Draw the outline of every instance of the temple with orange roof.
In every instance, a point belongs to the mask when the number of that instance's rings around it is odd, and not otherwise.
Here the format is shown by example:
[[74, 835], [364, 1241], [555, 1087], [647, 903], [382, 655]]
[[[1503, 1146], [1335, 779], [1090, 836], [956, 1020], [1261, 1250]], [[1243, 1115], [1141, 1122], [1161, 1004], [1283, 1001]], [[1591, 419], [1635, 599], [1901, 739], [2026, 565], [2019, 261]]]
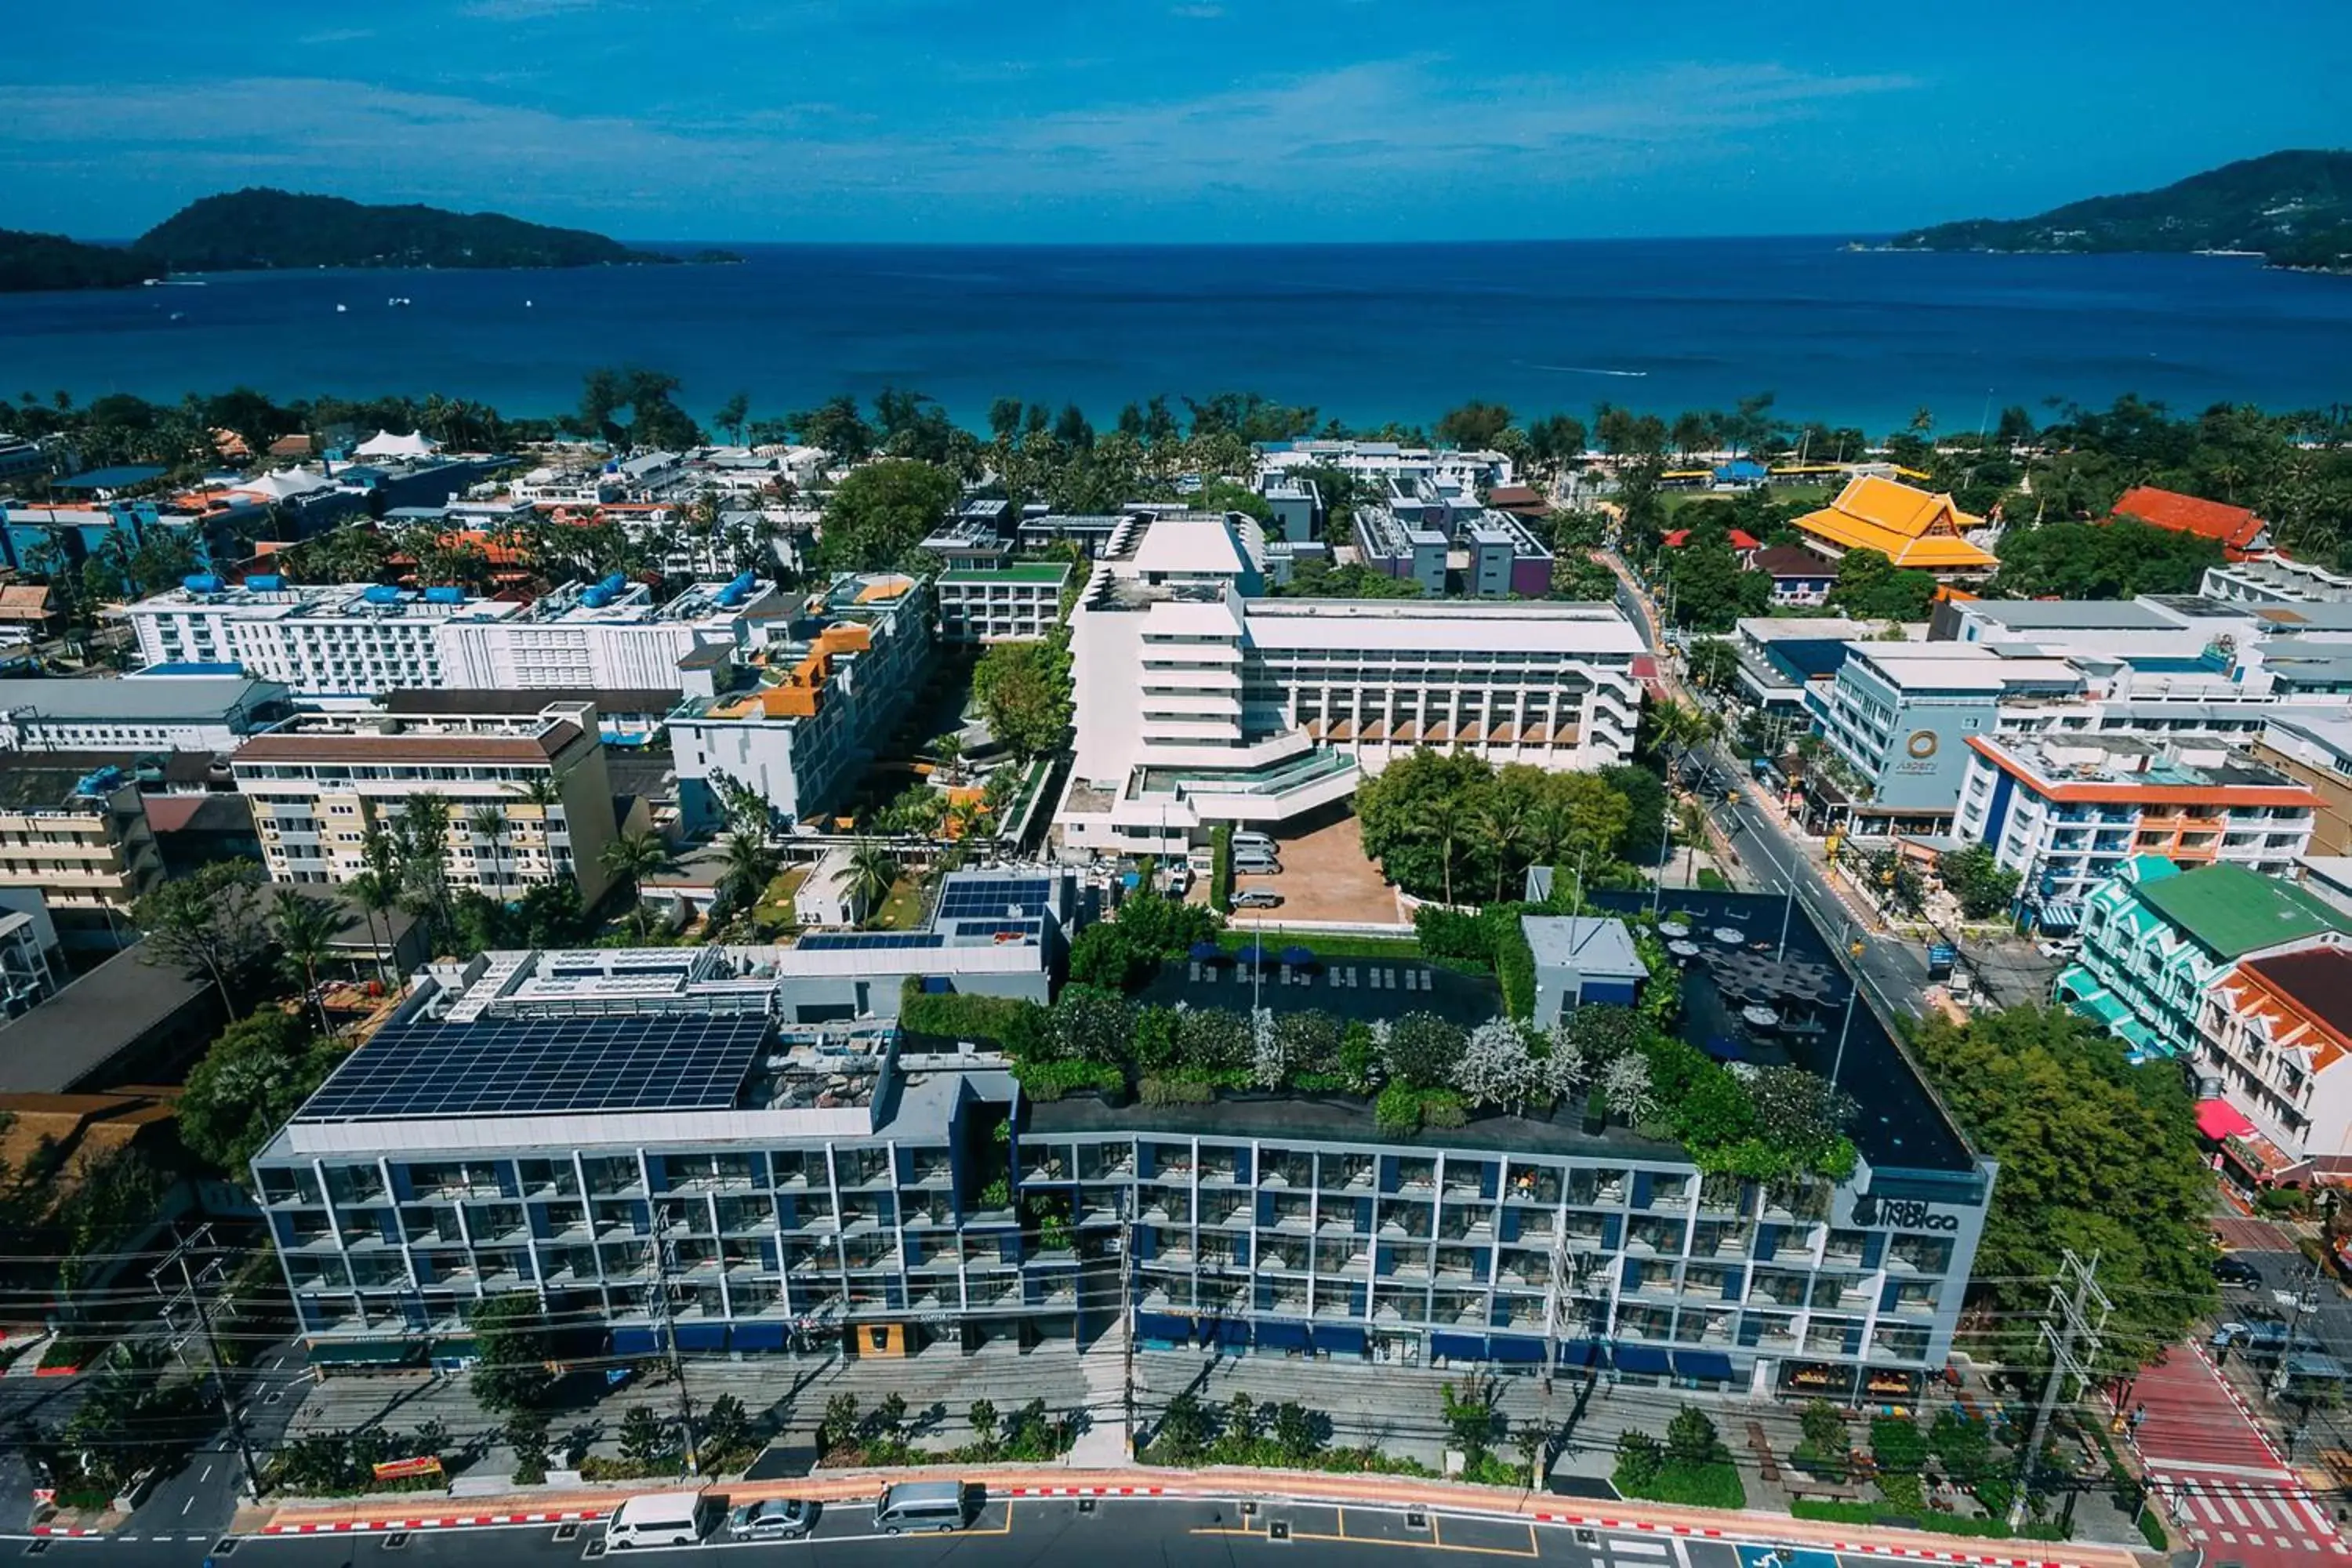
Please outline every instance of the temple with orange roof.
[[1960, 510], [1950, 495], [1927, 491], [1887, 479], [1864, 474], [1851, 479], [1827, 506], [1794, 520], [1809, 546], [1834, 560], [1852, 551], [1867, 549], [1882, 552], [1898, 568], [1926, 571], [1942, 579], [1986, 576], [1998, 568], [1998, 557], [1966, 536], [1984, 525], [1982, 520]]

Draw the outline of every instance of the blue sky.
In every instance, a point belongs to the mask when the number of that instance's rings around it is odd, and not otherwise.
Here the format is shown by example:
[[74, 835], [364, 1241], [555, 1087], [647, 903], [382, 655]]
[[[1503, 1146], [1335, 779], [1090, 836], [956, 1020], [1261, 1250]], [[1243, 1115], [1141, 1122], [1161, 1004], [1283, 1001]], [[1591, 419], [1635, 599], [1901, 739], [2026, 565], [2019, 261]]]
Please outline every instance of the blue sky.
[[1696, 0], [1671, 8], [1550, 0], [389, 0], [336, 7], [282, 0], [117, 0], [102, 8], [27, 4], [12, 16], [0, 62], [0, 225], [110, 237], [135, 234], [196, 195], [250, 184], [495, 210], [635, 237], [958, 241], [1370, 240], [1881, 231], [1950, 217], [2021, 214], [2078, 196], [2147, 185], [2278, 147], [2352, 145], [2352, 36], [2338, 0], [2239, 0], [2224, 12], [2182, 0], [1982, 0], [1965, 7], [1820, 0], [1797, 7]]

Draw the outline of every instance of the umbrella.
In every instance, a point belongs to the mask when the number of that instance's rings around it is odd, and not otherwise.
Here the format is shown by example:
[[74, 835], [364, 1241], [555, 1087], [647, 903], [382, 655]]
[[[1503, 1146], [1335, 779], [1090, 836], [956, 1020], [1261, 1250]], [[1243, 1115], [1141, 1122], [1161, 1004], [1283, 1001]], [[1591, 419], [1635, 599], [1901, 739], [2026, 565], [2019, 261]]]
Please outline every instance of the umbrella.
[[1670, 939], [1677, 939], [1686, 937], [1690, 929], [1681, 921], [1669, 920], [1660, 922], [1657, 929], [1660, 934]]
[[1265, 963], [1269, 955], [1267, 951], [1258, 944], [1255, 942], [1239, 950], [1234, 955], [1237, 961], [1253, 964]]
[[1281, 949], [1280, 959], [1283, 963], [1296, 967], [1312, 964], [1317, 959], [1312, 950], [1303, 946], [1293, 945]]
[[1189, 956], [1192, 960], [1199, 962], [1213, 962], [1223, 956], [1223, 951], [1216, 942], [1202, 940], [1191, 945]]
[[1747, 940], [1745, 931], [1737, 927], [1723, 926], [1713, 929], [1712, 934], [1717, 942], [1727, 943], [1742, 943]]

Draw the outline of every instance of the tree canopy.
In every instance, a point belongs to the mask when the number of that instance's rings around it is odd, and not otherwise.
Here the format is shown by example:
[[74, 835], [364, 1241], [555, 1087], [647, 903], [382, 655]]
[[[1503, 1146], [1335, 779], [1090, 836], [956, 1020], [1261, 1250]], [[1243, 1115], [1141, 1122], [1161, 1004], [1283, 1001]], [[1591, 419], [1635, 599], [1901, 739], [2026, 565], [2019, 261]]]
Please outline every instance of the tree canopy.
[[190, 1151], [240, 1184], [247, 1180], [250, 1159], [324, 1079], [341, 1055], [331, 1043], [319, 1041], [303, 1016], [268, 1007], [228, 1026], [190, 1073], [177, 1108], [181, 1139]]
[[961, 489], [954, 475], [919, 459], [888, 458], [855, 468], [834, 491], [824, 510], [820, 540], [820, 557], [829, 569], [876, 570], [898, 567], [917, 552], [917, 547], [946, 516]]
[[1896, 567], [1882, 552], [1858, 548], [1842, 557], [1828, 601], [1830, 606], [1859, 619], [1923, 620], [1933, 602], [1937, 583], [1930, 573]]
[[1978, 1146], [2001, 1167], [1972, 1272], [1979, 1304], [2004, 1314], [2014, 1341], [1998, 1359], [2032, 1363], [2042, 1359], [2033, 1331], [2063, 1249], [2099, 1254], [2099, 1282], [2116, 1305], [2116, 1321], [2103, 1342], [2111, 1371], [2136, 1366], [2174, 1345], [2216, 1300], [2209, 1238], [2212, 1183], [2199, 1153], [2187, 1089], [2176, 1067], [2168, 1063], [2127, 1065], [2121, 1044], [2063, 1009], [2027, 1006], [1978, 1016], [1962, 1026], [1931, 1012], [1914, 1044], [1940, 1095]]
[[2196, 592], [2207, 569], [2223, 563], [2222, 546], [2201, 536], [2162, 529], [2126, 517], [2105, 524], [2065, 521], [2005, 533], [2000, 547], [2000, 568], [1991, 585], [1998, 592], [2020, 596], [2087, 600], [2127, 599], [2140, 595], [2183, 594]]
[[1055, 634], [1036, 642], [1008, 642], [992, 645], [974, 667], [973, 696], [996, 742], [1024, 760], [1059, 748], [1071, 722], [1073, 711], [1071, 661], [1065, 631], [1057, 627]]
[[1358, 785], [1356, 805], [1365, 850], [1399, 886], [1419, 897], [1458, 902], [1498, 901], [1514, 896], [1528, 865], [1582, 864], [1592, 880], [1622, 857], [1634, 807], [1624, 791], [1599, 773], [1549, 772], [1519, 763], [1497, 768], [1475, 756], [1421, 748]]

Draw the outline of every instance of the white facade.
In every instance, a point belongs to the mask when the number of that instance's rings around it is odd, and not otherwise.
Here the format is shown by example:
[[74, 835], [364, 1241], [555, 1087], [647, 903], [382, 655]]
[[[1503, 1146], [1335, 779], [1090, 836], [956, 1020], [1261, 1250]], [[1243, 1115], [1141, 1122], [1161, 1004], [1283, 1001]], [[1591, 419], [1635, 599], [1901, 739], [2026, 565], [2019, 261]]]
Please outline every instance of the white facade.
[[2263, 875], [2289, 877], [2315, 830], [2318, 796], [2276, 770], [2216, 742], [2159, 743], [2127, 738], [2044, 738], [2022, 741], [1973, 740], [1955, 822], [1956, 836], [1991, 847], [1999, 864], [2025, 879], [2021, 897], [2040, 908], [2084, 896], [2136, 855], [2160, 855], [2186, 868], [2222, 862], [2240, 864]]
[[1260, 476], [1277, 471], [1319, 467], [1331, 468], [1367, 481], [1430, 479], [1444, 488], [1466, 491], [1515, 484], [1515, 463], [1508, 455], [1496, 450], [1412, 447], [1391, 442], [1304, 439], [1287, 442], [1261, 444], [1256, 452]]
[[422, 595], [382, 586], [283, 587], [273, 577], [250, 580], [266, 586], [187, 586], [131, 605], [125, 612], [149, 666], [184, 662], [233, 665], [310, 698], [371, 697], [392, 689], [420, 687], [491, 689], [679, 689], [678, 660], [707, 644], [739, 642], [745, 611], [765, 605], [774, 590], [746, 576], [727, 584], [701, 584], [667, 603], [656, 603], [646, 587], [615, 580], [561, 587], [530, 605], [467, 597], [457, 590], [428, 589]]
[[284, 687], [239, 676], [178, 676], [84, 680], [27, 679], [0, 680], [0, 751], [207, 752], [224, 755], [235, 750], [246, 735], [285, 716], [287, 693]]
[[1622, 762], [1631, 752], [1641, 696], [1632, 664], [1643, 645], [1613, 605], [1261, 598], [1263, 546], [1247, 519], [1184, 514], [1135, 521], [1116, 534], [1070, 617], [1076, 689], [1076, 762], [1057, 820], [1070, 847], [1139, 850], [1172, 847], [1213, 820], [1269, 826], [1347, 796], [1360, 775], [1424, 745], [1564, 771]]
[[1068, 565], [1023, 563], [1002, 568], [964, 568], [944, 572], [933, 583], [940, 640], [949, 643], [984, 643], [1041, 640], [1060, 620], [1060, 599], [1070, 580]]
[[2310, 563], [2275, 555], [2267, 558], [2231, 563], [2207, 569], [2200, 592], [2207, 597], [2242, 604], [2266, 605], [2325, 603], [2352, 603], [2352, 578]]

